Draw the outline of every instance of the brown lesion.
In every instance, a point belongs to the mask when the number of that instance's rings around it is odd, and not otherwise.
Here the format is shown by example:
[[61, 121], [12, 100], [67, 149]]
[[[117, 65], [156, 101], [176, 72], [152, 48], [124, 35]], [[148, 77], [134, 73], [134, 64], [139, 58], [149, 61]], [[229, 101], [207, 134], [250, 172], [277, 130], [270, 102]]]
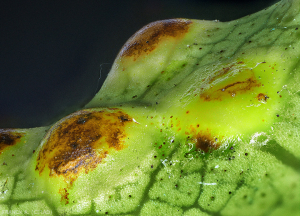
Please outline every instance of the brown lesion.
[[265, 102], [266, 102], [269, 97], [265, 94], [261, 93], [260, 92], [257, 96], [258, 101]]
[[[221, 101], [226, 98], [233, 97], [234, 97], [239, 94], [244, 94], [254, 90], [256, 88], [261, 86], [261, 84], [256, 78], [253, 73], [250, 69], [241, 69], [237, 74], [229, 76], [225, 79], [206, 90], [201, 94], [200, 93], [200, 98], [205, 101], [219, 100]], [[230, 69], [231, 71], [232, 66], [225, 68], [223, 68], [223, 71], [219, 71], [217, 75], [214, 77], [210, 79], [209, 83], [222, 77], [229, 73]]]
[[59, 194], [61, 194], [61, 202], [66, 204], [69, 204], [69, 197], [68, 196], [69, 194], [66, 188], [62, 188], [60, 189], [59, 190]]
[[256, 77], [251, 77], [245, 80], [246, 81], [241, 81], [235, 82], [225, 86], [224, 87], [219, 89], [218, 91], [226, 92], [232, 95], [233, 93], [236, 94], [238, 92], [244, 92], [249, 91], [253, 88], [255, 87], [259, 87], [262, 85], [254, 78]]
[[188, 136], [189, 134], [188, 139], [194, 143], [197, 151], [203, 151], [206, 153], [210, 152], [213, 150], [217, 150], [221, 145], [221, 141], [220, 143], [219, 139], [212, 135], [211, 130], [207, 128], [206, 130], [200, 130], [200, 131], [197, 129], [199, 124], [197, 124], [196, 127], [190, 125], [190, 131], [186, 131], [186, 133]]
[[81, 172], [87, 173], [96, 168], [98, 164], [103, 163], [108, 154], [113, 151], [120, 151], [126, 147], [125, 142], [126, 133], [125, 132], [125, 126], [133, 122], [132, 118], [127, 114], [120, 110], [116, 110], [110, 111], [106, 110], [98, 111], [91, 111], [84, 110], [75, 113], [67, 117], [50, 131], [43, 146], [38, 155], [36, 169], [41, 175], [46, 165], [50, 170], [49, 176], [62, 176], [69, 179], [71, 183], [75, 180]]
[[12, 129], [0, 129], [0, 154], [6, 149], [17, 144], [25, 134], [26, 133], [23, 133], [17, 132]]
[[176, 38], [181, 38], [184, 34], [188, 32], [189, 26], [192, 22], [191, 20], [179, 19], [167, 19], [169, 20], [164, 20], [151, 23], [145, 26], [131, 37], [122, 48], [120, 52], [120, 57], [133, 57], [135, 61], [139, 56], [144, 54], [148, 54], [154, 50], [158, 45], [161, 40], [169, 37]]
[[194, 137], [194, 138], [196, 145], [196, 149], [201, 150], [207, 153], [208, 152], [212, 150], [215, 150], [219, 148], [220, 144], [219, 142], [216, 142], [216, 140], [211, 134], [206, 131], [207, 132], [200, 131], [202, 132], [197, 133]]

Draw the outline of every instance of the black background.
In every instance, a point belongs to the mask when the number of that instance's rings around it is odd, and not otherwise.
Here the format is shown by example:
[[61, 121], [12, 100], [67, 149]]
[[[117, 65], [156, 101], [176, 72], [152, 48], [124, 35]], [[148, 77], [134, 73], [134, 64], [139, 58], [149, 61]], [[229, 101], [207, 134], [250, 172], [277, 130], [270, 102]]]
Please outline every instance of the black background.
[[64, 116], [79, 109], [89, 102], [101, 86], [119, 50], [129, 37], [146, 24], [158, 20], [173, 18], [186, 18], [227, 21], [239, 18], [255, 12], [273, 4], [276, 0], [257, 1], [253, 0], [247, 2], [241, 1], [212, 0], [208, 1], [200, 0], [154, 0], [118, 1], [114, 0], [100, 1], [90, 1], [86, 0], [74, 1], [22, 1], [0, 1], [0, 4], [0, 124], [0, 128], [7, 128], [11, 127], [18, 128], [44, 126], [52, 123]]

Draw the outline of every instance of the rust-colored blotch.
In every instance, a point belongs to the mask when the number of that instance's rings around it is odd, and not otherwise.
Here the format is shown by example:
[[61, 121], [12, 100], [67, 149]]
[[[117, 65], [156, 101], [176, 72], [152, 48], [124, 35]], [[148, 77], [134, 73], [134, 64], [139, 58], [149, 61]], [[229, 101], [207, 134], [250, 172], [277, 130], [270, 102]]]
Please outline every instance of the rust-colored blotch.
[[44, 144], [38, 155], [36, 169], [41, 174], [46, 166], [48, 166], [50, 170], [50, 176], [57, 176], [61, 175], [73, 182], [78, 176], [82, 172], [88, 173], [92, 169], [96, 168], [99, 163], [103, 163], [106, 156], [112, 151], [119, 151], [126, 147], [124, 140], [126, 136], [124, 127], [128, 124], [134, 122], [127, 114], [120, 110], [116, 109], [112, 109], [113, 111], [104, 110], [100, 111], [89, 111], [85, 110], [77, 112], [60, 121], [51, 131], [49, 131]]
[[10, 129], [0, 129], [0, 154], [6, 149], [13, 145], [17, 144], [24, 135], [24, 133], [16, 132], [14, 130]]
[[125, 56], [134, 58], [134, 61], [143, 54], [148, 54], [156, 48], [161, 40], [169, 37], [178, 38], [182, 37], [186, 33], [188, 32], [189, 26], [192, 22], [191, 20], [179, 19], [169, 19], [165, 20], [153, 22], [145, 26], [131, 37], [122, 48], [120, 52], [120, 56], [123, 57]]
[[207, 153], [208, 152], [212, 150], [215, 150], [219, 148], [220, 144], [221, 143], [216, 142], [214, 138], [207, 132], [199, 132], [194, 138], [196, 142], [196, 148], [201, 150]]

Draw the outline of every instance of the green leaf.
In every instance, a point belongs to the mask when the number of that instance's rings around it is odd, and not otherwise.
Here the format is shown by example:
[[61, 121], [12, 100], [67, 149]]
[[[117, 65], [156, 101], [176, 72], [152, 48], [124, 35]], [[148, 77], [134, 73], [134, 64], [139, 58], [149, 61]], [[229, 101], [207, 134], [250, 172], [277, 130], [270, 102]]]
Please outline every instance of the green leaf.
[[85, 108], [62, 119], [50, 127], [26, 129], [0, 129], [0, 215], [99, 215], [103, 214], [128, 215], [300, 215], [300, 151], [298, 137], [300, 133], [300, 75], [299, 70], [300, 0], [283, 0], [267, 9], [231, 22], [207, 21], [180, 19], [163, 20], [148, 24], [131, 37], [120, 51], [102, 88]]

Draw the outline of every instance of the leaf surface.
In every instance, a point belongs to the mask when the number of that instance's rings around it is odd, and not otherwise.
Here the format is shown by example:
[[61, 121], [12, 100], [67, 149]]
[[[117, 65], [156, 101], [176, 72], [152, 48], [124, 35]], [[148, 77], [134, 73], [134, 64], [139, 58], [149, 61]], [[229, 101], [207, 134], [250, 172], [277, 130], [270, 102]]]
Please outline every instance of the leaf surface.
[[266, 9], [240, 19], [228, 22], [175, 19], [159, 21], [148, 24], [132, 36], [121, 49], [102, 88], [85, 108], [66, 117], [49, 127], [26, 129], [4, 129], [0, 131], [0, 211], [1, 215], [96, 215], [100, 214], [129, 215], [294, 215], [300, 214], [300, 150], [299, 146], [300, 122], [300, 96], [299, 47], [300, 29], [299, 0], [283, 0]]

